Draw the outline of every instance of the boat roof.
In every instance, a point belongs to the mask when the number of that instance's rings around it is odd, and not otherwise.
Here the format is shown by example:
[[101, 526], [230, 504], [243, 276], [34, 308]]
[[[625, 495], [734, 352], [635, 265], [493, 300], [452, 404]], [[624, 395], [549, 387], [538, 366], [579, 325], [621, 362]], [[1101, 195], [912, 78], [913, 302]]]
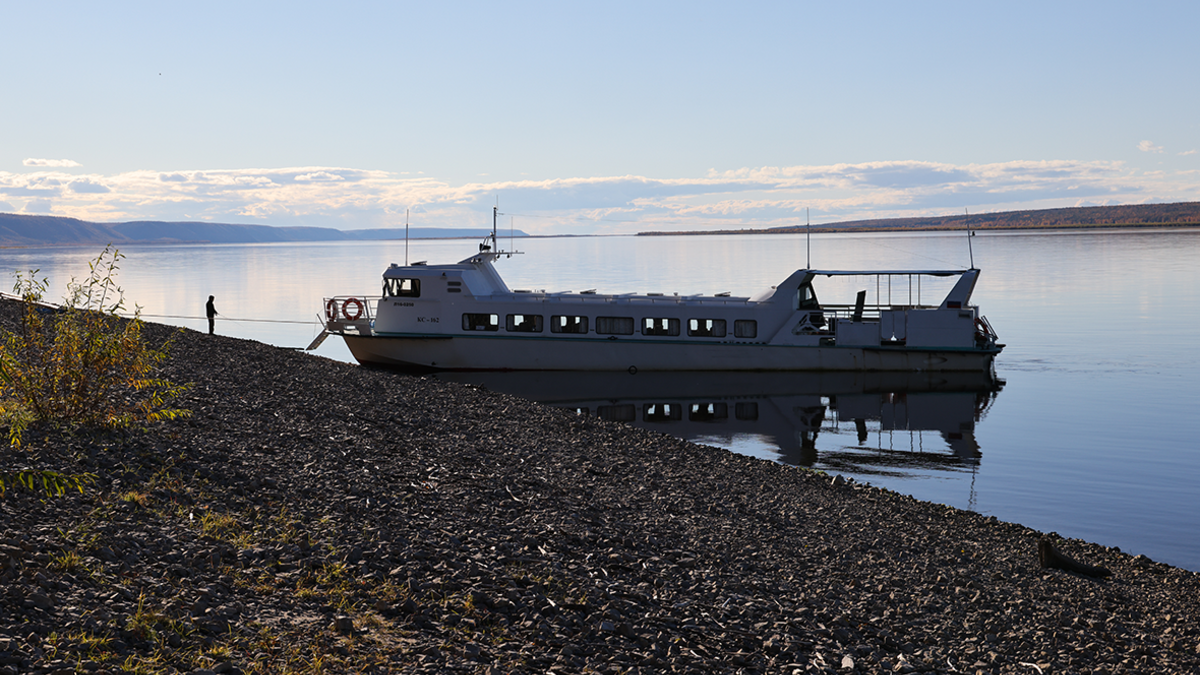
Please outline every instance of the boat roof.
[[939, 276], [958, 276], [971, 271], [978, 271], [973, 269], [960, 269], [956, 270], [862, 270], [858, 271], [852, 270], [802, 270], [815, 275], [836, 276], [860, 276], [883, 275], [916, 275]]
[[[834, 270], [802, 269], [797, 271], [813, 275], [836, 276], [908, 275], [920, 275], [944, 277], [962, 275], [979, 269], [976, 268], [950, 270], [920, 269], [878, 270]], [[463, 270], [472, 268], [480, 262], [485, 262], [480, 254], [456, 263], [448, 263], [428, 264], [423, 261], [403, 266], [393, 263], [385, 273], [390, 272], [394, 274], [400, 270], [415, 271], [426, 270], [424, 271], [455, 269]], [[495, 254], [483, 254], [493, 258], [499, 257]]]

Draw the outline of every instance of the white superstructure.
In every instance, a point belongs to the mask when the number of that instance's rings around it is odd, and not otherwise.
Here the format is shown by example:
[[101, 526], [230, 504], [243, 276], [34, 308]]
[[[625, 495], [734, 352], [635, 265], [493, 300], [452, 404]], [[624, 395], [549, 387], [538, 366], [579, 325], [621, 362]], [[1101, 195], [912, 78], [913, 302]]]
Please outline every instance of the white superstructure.
[[[454, 264], [392, 266], [384, 272], [382, 294], [374, 298], [341, 296], [325, 299], [328, 333], [341, 335], [359, 363], [410, 368], [462, 370], [690, 371], [990, 371], [1003, 346], [977, 308], [968, 304], [980, 270], [884, 270], [862, 271], [798, 270], [778, 285], [756, 296], [572, 293], [509, 289], [493, 265], [505, 252], [496, 250], [493, 236], [478, 254]], [[865, 303], [865, 291], [849, 304], [819, 303], [813, 283], [820, 277], [854, 275], [880, 278], [929, 276], [958, 278], [952, 289], [938, 305]]]

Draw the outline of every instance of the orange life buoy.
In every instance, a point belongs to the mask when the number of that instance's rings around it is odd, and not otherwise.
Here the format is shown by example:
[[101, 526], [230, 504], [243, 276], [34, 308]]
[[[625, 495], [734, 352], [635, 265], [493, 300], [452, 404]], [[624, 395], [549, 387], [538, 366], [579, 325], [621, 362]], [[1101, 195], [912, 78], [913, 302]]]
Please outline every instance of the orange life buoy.
[[[342, 308], [344, 316], [347, 320], [352, 322], [357, 320], [362, 316], [363, 308], [362, 303], [356, 298], [351, 297], [344, 301]], [[353, 305], [353, 314], [351, 308]]]
[[338, 310], [337, 303], [336, 299], [331, 299], [327, 302], [326, 309], [326, 315], [328, 320], [335, 320], [337, 316]]

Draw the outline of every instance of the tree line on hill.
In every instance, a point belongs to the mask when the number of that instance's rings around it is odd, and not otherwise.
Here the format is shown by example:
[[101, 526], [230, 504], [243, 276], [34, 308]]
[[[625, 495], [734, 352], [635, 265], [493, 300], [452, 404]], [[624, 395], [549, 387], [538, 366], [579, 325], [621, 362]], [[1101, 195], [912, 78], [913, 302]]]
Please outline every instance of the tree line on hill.
[[[811, 225], [811, 232], [832, 232], [854, 230], [895, 231], [910, 230], [942, 230], [1043, 229], [1101, 227], [1200, 226], [1200, 201], [1181, 203], [1080, 207], [938, 216], [847, 221]], [[797, 233], [806, 231], [806, 225], [801, 225], [756, 229], [728, 230], [697, 232], [642, 232], [643, 235], [685, 234], [716, 234]]]

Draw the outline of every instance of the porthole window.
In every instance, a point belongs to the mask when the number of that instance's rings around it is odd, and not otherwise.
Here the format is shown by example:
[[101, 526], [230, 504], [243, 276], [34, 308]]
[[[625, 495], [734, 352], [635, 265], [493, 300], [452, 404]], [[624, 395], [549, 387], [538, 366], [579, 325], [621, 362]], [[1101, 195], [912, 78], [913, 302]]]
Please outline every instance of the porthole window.
[[642, 334], [649, 336], [678, 336], [680, 332], [680, 323], [679, 319], [669, 318], [648, 318], [642, 319]]
[[595, 331], [599, 334], [620, 335], [631, 335], [634, 331], [634, 321], [632, 317], [596, 317]]
[[755, 320], [736, 320], [734, 323], [734, 336], [738, 338], [757, 338], [757, 324]]
[[551, 333], [586, 334], [588, 331], [588, 318], [584, 316], [566, 316], [560, 315], [551, 317]]
[[499, 327], [498, 315], [494, 314], [474, 313], [466, 313], [462, 315], [462, 329], [465, 331], [498, 331]]
[[510, 332], [540, 333], [543, 332], [543, 317], [539, 315], [510, 314], [506, 316], [506, 330]]
[[726, 337], [726, 321], [722, 319], [689, 319], [688, 324], [688, 336], [693, 337]]

